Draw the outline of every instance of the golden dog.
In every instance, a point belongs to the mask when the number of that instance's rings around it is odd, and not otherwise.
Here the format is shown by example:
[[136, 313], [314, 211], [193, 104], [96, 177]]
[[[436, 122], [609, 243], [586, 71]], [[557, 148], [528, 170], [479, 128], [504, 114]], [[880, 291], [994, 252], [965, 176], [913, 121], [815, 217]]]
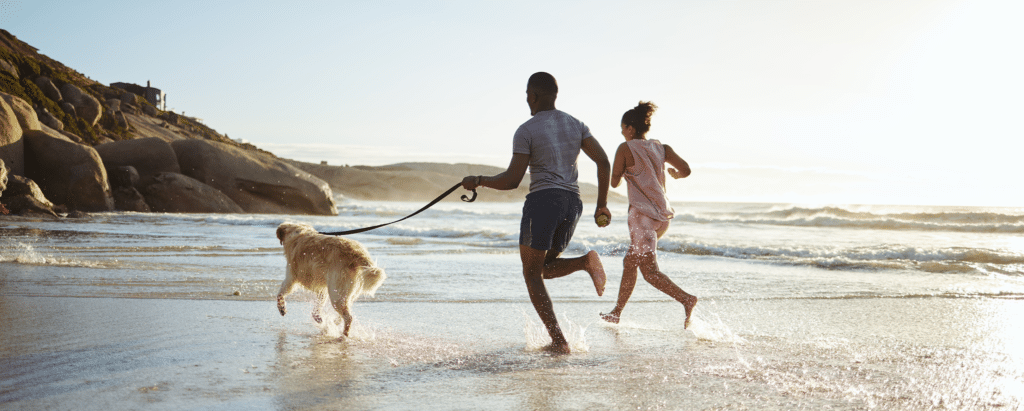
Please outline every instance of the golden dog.
[[277, 227], [277, 236], [283, 246], [287, 262], [286, 276], [281, 286], [277, 299], [278, 308], [282, 316], [286, 313], [284, 298], [299, 284], [318, 295], [317, 303], [313, 312], [313, 318], [317, 323], [321, 323], [320, 310], [328, 296], [334, 308], [341, 316], [345, 323], [343, 335], [347, 336], [352, 322], [351, 306], [360, 295], [372, 296], [386, 278], [385, 272], [372, 261], [366, 248], [359, 242], [342, 237], [322, 235], [309, 225], [285, 222]]

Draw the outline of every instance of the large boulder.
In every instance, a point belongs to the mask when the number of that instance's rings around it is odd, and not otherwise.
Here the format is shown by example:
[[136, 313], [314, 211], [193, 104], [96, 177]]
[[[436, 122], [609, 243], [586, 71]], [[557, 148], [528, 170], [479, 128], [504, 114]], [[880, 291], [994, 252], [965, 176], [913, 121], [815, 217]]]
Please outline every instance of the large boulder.
[[69, 102], [66, 101], [62, 101], [59, 105], [62, 110], [67, 114], [73, 117], [77, 117], [77, 114], [75, 106]]
[[115, 112], [120, 111], [121, 101], [121, 100], [114, 98], [110, 98], [112, 99], [107, 99], [105, 102], [107, 109], [111, 112]]
[[6, 60], [0, 59], [0, 71], [8, 72], [10, 75], [16, 79], [20, 79], [20, 76], [16, 67], [12, 64]]
[[98, 122], [103, 112], [102, 105], [98, 99], [87, 93], [71, 83], [65, 83], [61, 89], [62, 94], [66, 100], [74, 106], [76, 115], [83, 119], [94, 127]]
[[65, 132], [51, 128], [45, 125], [44, 124], [40, 131], [52, 137], [53, 137], [71, 142], [78, 142], [65, 135]]
[[151, 210], [157, 212], [180, 213], [244, 213], [243, 209], [223, 193], [193, 178], [178, 173], [162, 172], [156, 174], [153, 179], [153, 183], [145, 187], [142, 192], [146, 202]]
[[115, 207], [118, 210], [123, 211], [146, 212], [150, 212], [151, 209], [146, 202], [143, 195], [135, 188], [131, 186], [121, 186], [113, 189], [113, 195]]
[[337, 209], [330, 188], [326, 182], [281, 160], [260, 152], [249, 151], [226, 144], [207, 140], [188, 139], [171, 142], [183, 174], [190, 176], [223, 192], [248, 213], [337, 215]]
[[19, 97], [4, 93], [0, 93], [0, 97], [9, 105], [14, 112], [20, 125], [24, 131], [31, 130], [41, 130], [41, 124], [33, 107], [27, 102]]
[[140, 190], [151, 183], [154, 175], [162, 172], [181, 173], [177, 157], [172, 145], [160, 138], [153, 137], [119, 141], [99, 145], [94, 148], [100, 156], [109, 175], [117, 167], [129, 166], [134, 167], [139, 176], [138, 183], [134, 186]]
[[32, 198], [33, 202], [41, 205], [47, 208], [51, 209], [55, 206], [49, 201], [36, 183], [30, 179], [22, 176], [14, 175], [10, 176], [7, 188], [3, 193], [4, 198], [6, 198], [25, 195]]
[[123, 104], [138, 106], [139, 104], [140, 98], [138, 95], [128, 91], [125, 91], [120, 98]]
[[29, 217], [55, 219], [59, 218], [54, 209], [40, 202], [36, 199], [28, 195], [23, 194], [15, 196], [3, 198], [4, 204], [11, 214]]
[[135, 187], [139, 182], [139, 175], [136, 169], [131, 166], [120, 166], [116, 167], [107, 167], [108, 179], [112, 188], [131, 187]]
[[57, 204], [63, 204], [73, 210], [86, 211], [112, 211], [115, 207], [101, 158], [94, 148], [54, 137], [42, 131], [32, 130], [25, 134], [25, 176], [30, 178], [38, 184], [47, 198]]
[[9, 178], [8, 177], [8, 172], [2, 159], [0, 159], [0, 197], [2, 197], [4, 191], [6, 190]]
[[58, 88], [54, 84], [50, 78], [42, 76], [35, 79], [36, 84], [47, 98], [48, 98], [55, 102], [61, 102], [63, 98]]
[[24, 175], [24, 167], [25, 163], [24, 154], [24, 149], [23, 130], [14, 111], [5, 100], [0, 99], [0, 160], [4, 161], [12, 174]]
[[64, 130], [64, 123], [57, 118], [45, 108], [43, 108], [37, 112], [39, 122], [44, 125], [56, 130]]

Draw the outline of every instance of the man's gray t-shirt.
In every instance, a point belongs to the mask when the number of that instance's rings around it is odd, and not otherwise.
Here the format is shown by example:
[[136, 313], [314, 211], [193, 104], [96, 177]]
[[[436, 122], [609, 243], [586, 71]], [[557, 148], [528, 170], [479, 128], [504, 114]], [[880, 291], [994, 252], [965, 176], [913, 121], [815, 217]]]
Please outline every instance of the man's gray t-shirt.
[[568, 114], [557, 109], [539, 112], [517, 129], [513, 141], [513, 154], [526, 154], [530, 156], [529, 169], [531, 177], [530, 193], [550, 188], [559, 188], [579, 194], [577, 161], [583, 139], [593, 137], [585, 124]]

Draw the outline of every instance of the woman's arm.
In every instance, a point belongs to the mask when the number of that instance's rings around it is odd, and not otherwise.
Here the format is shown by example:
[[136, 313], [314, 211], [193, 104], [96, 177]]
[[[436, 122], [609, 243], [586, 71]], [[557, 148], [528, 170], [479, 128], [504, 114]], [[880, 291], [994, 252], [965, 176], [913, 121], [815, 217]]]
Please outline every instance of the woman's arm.
[[632, 166], [634, 162], [632, 154], [627, 143], [623, 142], [618, 148], [616, 152], [614, 162], [612, 167], [611, 184], [613, 188], [618, 187], [626, 168]]
[[691, 170], [687, 162], [677, 155], [671, 147], [667, 145], [664, 145], [666, 162], [673, 166], [675, 168], [668, 168], [668, 172], [672, 177], [676, 179], [688, 177], [691, 173]]

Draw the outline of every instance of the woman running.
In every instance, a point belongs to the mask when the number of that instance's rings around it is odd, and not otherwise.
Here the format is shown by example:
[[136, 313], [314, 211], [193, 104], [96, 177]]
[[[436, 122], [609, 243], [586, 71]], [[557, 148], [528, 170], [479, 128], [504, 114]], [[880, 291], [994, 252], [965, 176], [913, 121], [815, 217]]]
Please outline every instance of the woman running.
[[653, 103], [641, 101], [637, 106], [624, 114], [621, 123], [622, 134], [626, 141], [618, 147], [612, 168], [611, 187], [618, 187], [623, 176], [626, 180], [629, 200], [628, 224], [631, 245], [623, 261], [624, 268], [616, 306], [610, 313], [600, 315], [605, 320], [616, 324], [635, 286], [638, 267], [646, 281], [685, 306], [686, 317], [684, 328], [689, 328], [692, 311], [699, 298], [685, 292], [660, 271], [656, 260], [657, 240], [666, 233], [674, 213], [666, 195], [665, 182], [665, 163], [671, 164], [667, 172], [675, 179], [684, 178], [690, 175], [691, 171], [688, 164], [674, 152], [670, 146], [661, 144], [658, 140], [648, 140], [646, 134], [650, 128], [652, 115], [657, 108]]

